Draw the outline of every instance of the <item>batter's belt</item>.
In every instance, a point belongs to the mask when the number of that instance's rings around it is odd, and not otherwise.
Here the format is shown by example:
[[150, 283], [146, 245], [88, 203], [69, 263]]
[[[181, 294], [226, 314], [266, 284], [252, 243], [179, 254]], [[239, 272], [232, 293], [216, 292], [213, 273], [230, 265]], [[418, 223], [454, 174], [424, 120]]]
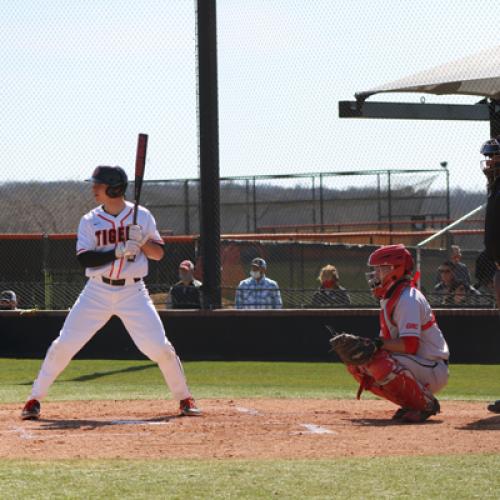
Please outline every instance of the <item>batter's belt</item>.
[[[107, 278], [103, 276], [101, 278], [103, 282], [109, 285], [114, 286], [122, 286], [126, 285], [128, 280], [129, 285], [131, 283], [130, 279], [121, 279], [115, 280]], [[139, 282], [143, 278], [133, 278], [133, 282], [135, 283]]]

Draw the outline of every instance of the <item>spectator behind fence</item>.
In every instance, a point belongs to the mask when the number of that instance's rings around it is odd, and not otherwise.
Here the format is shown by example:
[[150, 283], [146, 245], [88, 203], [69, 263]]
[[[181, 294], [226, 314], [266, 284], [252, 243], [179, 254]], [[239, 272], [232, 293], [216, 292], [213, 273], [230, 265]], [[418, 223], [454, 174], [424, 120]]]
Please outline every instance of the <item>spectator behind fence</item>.
[[456, 281], [461, 281], [467, 286], [471, 286], [471, 278], [470, 273], [466, 265], [461, 261], [462, 257], [461, 248], [457, 245], [451, 245], [451, 249], [450, 258], [454, 265], [454, 273]]
[[312, 300], [312, 306], [318, 308], [326, 307], [347, 306], [351, 304], [351, 299], [346, 289], [340, 285], [340, 281], [338, 271], [334, 265], [326, 265], [321, 270], [318, 279], [320, 282], [320, 289], [314, 293]]
[[480, 292], [476, 290], [473, 286], [467, 285], [462, 281], [456, 281], [452, 287], [450, 295], [445, 296], [443, 305], [448, 305], [453, 307], [457, 307], [474, 306], [481, 305], [481, 296]]
[[179, 266], [179, 281], [170, 288], [169, 295], [169, 300], [168, 307], [175, 309], [201, 309], [201, 289], [202, 283], [194, 278], [194, 264], [188, 260], [183, 260]]
[[451, 294], [457, 280], [455, 278], [454, 271], [455, 267], [452, 261], [446, 261], [438, 267], [438, 272], [439, 280], [434, 289], [434, 294], [438, 296], [438, 300], [436, 302], [442, 305]]
[[277, 282], [266, 277], [267, 265], [266, 261], [261, 258], [254, 258], [251, 263], [250, 277], [240, 282], [236, 291], [235, 306], [238, 309], [281, 309], [283, 306], [280, 291]]
[[443, 263], [438, 269], [441, 279], [439, 283], [435, 287], [434, 291], [439, 297], [438, 303], [441, 305], [452, 306], [479, 305], [478, 297], [481, 295], [476, 289], [470, 285], [468, 285], [462, 280], [456, 279], [455, 265], [451, 260]]
[[10, 290], [5, 290], [0, 293], [0, 310], [17, 310], [17, 298], [15, 292]]
[[[460, 247], [457, 245], [451, 245], [450, 250], [449, 259], [450, 260], [446, 261], [451, 263], [455, 280], [464, 282], [467, 286], [472, 284], [470, 273], [467, 267], [461, 260], [462, 256]], [[436, 285], [441, 281], [441, 276], [438, 269], [438, 272], [436, 278]]]

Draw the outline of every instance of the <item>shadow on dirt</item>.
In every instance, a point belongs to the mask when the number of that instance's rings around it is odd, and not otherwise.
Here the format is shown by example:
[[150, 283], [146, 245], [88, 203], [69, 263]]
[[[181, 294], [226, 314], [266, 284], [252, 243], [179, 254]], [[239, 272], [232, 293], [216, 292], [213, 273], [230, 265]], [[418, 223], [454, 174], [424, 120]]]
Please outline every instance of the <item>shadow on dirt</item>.
[[148, 418], [150, 419], [134, 419], [130, 418], [124, 419], [102, 420], [78, 419], [57, 419], [41, 419], [37, 421], [40, 423], [39, 429], [48, 431], [55, 430], [74, 430], [78, 429], [83, 430], [92, 430], [105, 427], [114, 426], [137, 425], [152, 425], [166, 423], [184, 417], [181, 415], [171, 415], [171, 416]]
[[498, 415], [471, 422], [461, 427], [457, 427], [458, 430], [500, 430], [500, 416]]
[[437, 420], [433, 419], [418, 423], [409, 423], [391, 419], [362, 418], [357, 419], [344, 419], [350, 421], [353, 425], [358, 426], [366, 426], [383, 427], [394, 426], [425, 425], [432, 425], [441, 424], [444, 422], [441, 420]]

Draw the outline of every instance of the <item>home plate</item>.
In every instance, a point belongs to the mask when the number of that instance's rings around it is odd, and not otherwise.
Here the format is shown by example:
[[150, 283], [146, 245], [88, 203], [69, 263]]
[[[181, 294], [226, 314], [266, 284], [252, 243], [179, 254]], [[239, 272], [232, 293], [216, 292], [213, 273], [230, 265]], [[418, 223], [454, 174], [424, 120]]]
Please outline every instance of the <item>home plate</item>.
[[301, 426], [305, 428], [308, 432], [308, 433], [315, 434], [337, 434], [336, 432], [320, 426], [319, 425], [311, 424], [301, 424]]

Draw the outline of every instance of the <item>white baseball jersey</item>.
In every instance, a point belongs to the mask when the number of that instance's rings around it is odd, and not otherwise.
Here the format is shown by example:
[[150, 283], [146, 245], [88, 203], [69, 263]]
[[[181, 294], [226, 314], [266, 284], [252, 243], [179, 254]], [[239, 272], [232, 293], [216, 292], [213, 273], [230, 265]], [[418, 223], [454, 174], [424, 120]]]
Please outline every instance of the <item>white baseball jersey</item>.
[[[78, 254], [88, 251], [107, 251], [114, 250], [119, 242], [125, 242], [128, 238], [128, 226], [133, 224], [133, 213], [134, 207], [133, 203], [126, 201], [124, 210], [119, 214], [115, 216], [109, 214], [100, 206], [95, 208], [82, 217], [78, 230], [76, 250]], [[92, 277], [104, 276], [114, 280], [128, 278], [142, 278], [148, 274], [148, 260], [142, 251], [140, 252], [132, 263], [125, 257], [121, 258], [99, 267], [86, 268], [86, 277]], [[153, 241], [163, 245], [163, 241], [157, 229], [155, 219], [148, 209], [140, 206], [138, 213], [137, 224], [141, 226], [143, 234]]]
[[[440, 329], [434, 320], [434, 316], [431, 308], [426, 298], [417, 288], [408, 286], [404, 288], [392, 311], [392, 319], [387, 307], [391, 299], [385, 299], [381, 300], [382, 313], [391, 338], [403, 338], [406, 336], [415, 336], [419, 338], [419, 347], [416, 355], [429, 360], [449, 359], [449, 351], [448, 346]], [[380, 336], [384, 336], [382, 331]]]

